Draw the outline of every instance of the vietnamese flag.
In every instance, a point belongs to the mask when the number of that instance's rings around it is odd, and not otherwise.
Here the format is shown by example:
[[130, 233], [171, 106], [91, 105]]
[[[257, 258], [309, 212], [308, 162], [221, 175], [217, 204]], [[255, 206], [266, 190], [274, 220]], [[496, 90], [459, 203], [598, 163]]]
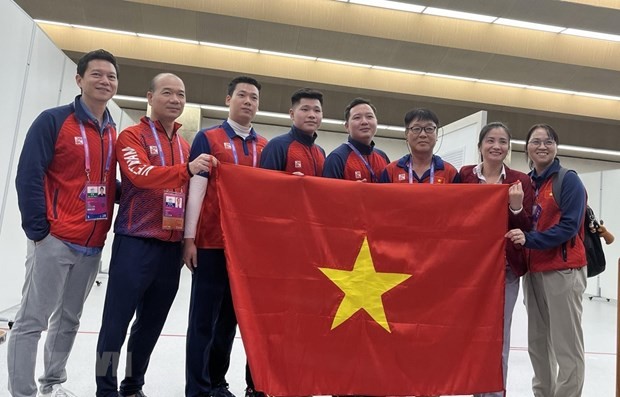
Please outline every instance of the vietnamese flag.
[[244, 344], [257, 389], [276, 396], [329, 395], [361, 395], [378, 396], [467, 394], [503, 390], [501, 355], [502, 351], [505, 262], [503, 237], [507, 228], [507, 185], [429, 185], [373, 184], [285, 174], [279, 172], [221, 164], [218, 182], [222, 224], [234, 303]]

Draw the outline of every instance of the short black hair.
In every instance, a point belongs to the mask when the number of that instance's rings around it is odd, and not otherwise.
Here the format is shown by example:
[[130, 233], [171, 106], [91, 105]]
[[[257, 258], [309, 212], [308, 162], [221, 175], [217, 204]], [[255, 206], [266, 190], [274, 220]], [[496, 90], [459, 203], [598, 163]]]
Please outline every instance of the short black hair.
[[422, 108], [417, 108], [412, 110], [411, 110], [405, 115], [404, 122], [404, 126], [407, 128], [411, 122], [415, 120], [426, 121], [433, 121], [439, 127], [439, 120], [436, 114], [432, 111], [428, 109]]
[[535, 130], [539, 129], [544, 129], [547, 133], [548, 138], [553, 140], [559, 146], [559, 136], [553, 127], [547, 124], [540, 123], [532, 126], [527, 133], [525, 141], [526, 147], [525, 153], [528, 164], [530, 169], [534, 169], [533, 161], [529, 157], [527, 149], [531, 136]]
[[377, 111], [375, 106], [370, 102], [371, 101], [364, 98], [358, 97], [352, 100], [346, 107], [344, 112], [344, 116], [345, 122], [348, 122], [350, 115], [351, 109], [358, 105], [365, 104], [369, 105], [375, 114], [376, 116]]
[[238, 76], [229, 82], [228, 87], [227, 95], [232, 96], [232, 95], [238, 84], [243, 83], [253, 85], [260, 91], [262, 87], [260, 83], [255, 79], [251, 77], [247, 76]]
[[527, 134], [526, 139], [526, 144], [528, 144], [531, 137], [531, 136], [535, 130], [540, 128], [546, 130], [548, 137], [558, 144], [559, 144], [559, 136], [555, 130], [554, 129], [554, 128], [547, 124], [541, 123], [540, 124], [536, 124], [531, 127], [530, 128]]
[[300, 102], [302, 98], [315, 99], [319, 100], [320, 104], [323, 105], [323, 93], [317, 90], [309, 88], [303, 88], [294, 92], [291, 97], [291, 105], [294, 106]]
[[80, 58], [77, 65], [77, 73], [83, 78], [87, 68], [90, 61], [95, 60], [102, 60], [110, 62], [115, 68], [116, 74], [118, 80], [119, 74], [119, 67], [116, 59], [114, 55], [107, 51], [102, 49], [98, 49], [87, 53]]

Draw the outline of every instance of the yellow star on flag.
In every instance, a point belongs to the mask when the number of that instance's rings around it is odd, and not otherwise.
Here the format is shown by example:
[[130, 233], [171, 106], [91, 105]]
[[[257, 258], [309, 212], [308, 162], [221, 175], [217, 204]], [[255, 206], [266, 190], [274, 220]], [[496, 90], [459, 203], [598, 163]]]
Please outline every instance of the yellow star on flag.
[[353, 267], [351, 271], [326, 268], [319, 268], [330, 280], [344, 292], [345, 296], [340, 304], [332, 324], [332, 331], [360, 310], [364, 310], [380, 325], [387, 331], [391, 332], [386, 316], [382, 300], [382, 295], [409, 278], [411, 274], [389, 273], [380, 273], [375, 270], [366, 235]]

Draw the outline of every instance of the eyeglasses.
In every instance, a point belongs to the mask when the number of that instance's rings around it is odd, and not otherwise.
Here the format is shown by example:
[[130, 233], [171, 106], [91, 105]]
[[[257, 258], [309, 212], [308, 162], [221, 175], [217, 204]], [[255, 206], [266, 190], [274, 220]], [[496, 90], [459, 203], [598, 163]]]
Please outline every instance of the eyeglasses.
[[554, 145], [555, 143], [555, 141], [551, 139], [544, 140], [544, 141], [536, 139], [529, 141], [528, 144], [534, 146], [534, 147], [538, 147], [542, 144], [546, 147], [550, 147]]
[[426, 134], [430, 135], [435, 133], [437, 129], [437, 126], [428, 126], [424, 127], [418, 126], [414, 126], [412, 127], [406, 127], [406, 131], [410, 131], [415, 135], [419, 135], [423, 130]]

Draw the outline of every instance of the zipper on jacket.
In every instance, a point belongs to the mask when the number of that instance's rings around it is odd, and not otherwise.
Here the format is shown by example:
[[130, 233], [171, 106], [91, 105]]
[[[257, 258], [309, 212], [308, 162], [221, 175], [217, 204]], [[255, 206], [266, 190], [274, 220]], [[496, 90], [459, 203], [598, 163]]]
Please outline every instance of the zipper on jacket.
[[[167, 137], [169, 142], [171, 155], [171, 165], [175, 165], [174, 148], [172, 141], [172, 138], [170, 137], [166, 134]], [[170, 234], [168, 238], [168, 241], [171, 241], [174, 233], [174, 230], [170, 229]], [[174, 136], [174, 131], [173, 134]]]
[[313, 163], [314, 169], [314, 176], [320, 176], [322, 175], [318, 175], [317, 163], [315, 157], [313, 156], [313, 152], [312, 147], [309, 147], [304, 145], [308, 151], [308, 152]]
[[[99, 135], [101, 143], [101, 158], [100, 156], [101, 164], [101, 180], [103, 183], [105, 177], [104, 172], [105, 172], [104, 155], [105, 155], [104, 150], [105, 143], [104, 140], [104, 134], [101, 132], [99, 132]], [[88, 246], [88, 244], [94, 233], [97, 227], [97, 220], [96, 220], [94, 221], [93, 222], [93, 227], [89, 236], [86, 242], [85, 246]], [[105, 129], [109, 128], [109, 126]], [[106, 196], [106, 200], [108, 199]], [[111, 140], [111, 135], [110, 138]], [[109, 213], [108, 216], [110, 215]]]
[[59, 190], [57, 187], [54, 191], [53, 202], [53, 213], [54, 219], [58, 219], [57, 206]]

